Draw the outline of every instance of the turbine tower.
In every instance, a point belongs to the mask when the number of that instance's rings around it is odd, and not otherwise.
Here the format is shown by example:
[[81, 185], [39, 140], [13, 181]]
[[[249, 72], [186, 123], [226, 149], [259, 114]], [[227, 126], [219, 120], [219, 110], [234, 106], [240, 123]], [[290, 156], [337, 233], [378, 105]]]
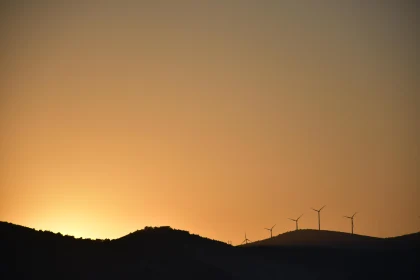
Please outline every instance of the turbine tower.
[[276, 225], [272, 226], [271, 228], [264, 228], [269, 231], [270, 231], [270, 238], [272, 238], [272, 231], [275, 226]]
[[320, 214], [321, 210], [327, 205], [324, 205], [323, 207], [318, 210], [317, 210], [313, 208], [310, 208], [313, 210], [317, 212], [318, 212], [318, 222], [319, 230], [321, 230], [320, 227]]
[[250, 242], [252, 241], [247, 238], [246, 233], [245, 234], [245, 238], [243, 242], [241, 244], [245, 243], [246, 245], [249, 241]]
[[301, 216], [296, 219], [293, 219], [289, 218], [289, 220], [295, 221], [296, 225], [296, 230], [298, 230], [298, 220], [304, 215], [302, 214]]
[[353, 234], [354, 224], [354, 217], [357, 213], [356, 211], [351, 217], [349, 216], [343, 216], [346, 218], [351, 219], [351, 234]]

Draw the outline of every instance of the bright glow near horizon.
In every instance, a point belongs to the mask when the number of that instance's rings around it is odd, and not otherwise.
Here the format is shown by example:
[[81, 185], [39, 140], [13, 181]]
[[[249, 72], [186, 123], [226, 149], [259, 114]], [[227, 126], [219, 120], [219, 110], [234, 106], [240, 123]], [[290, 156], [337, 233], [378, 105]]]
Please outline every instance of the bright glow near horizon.
[[118, 1], [58, 4], [56, 0], [36, 4], [26, 1], [16, 1], [12, 4], [0, 4], [1, 65], [0, 72], [0, 220], [40, 229], [93, 238], [116, 238], [147, 226], [167, 225], [223, 241], [242, 242], [245, 230], [249, 239], [258, 240], [270, 236], [264, 228], [277, 224], [272, 235], [295, 229], [295, 223], [287, 219], [304, 214], [299, 223], [299, 228], [317, 228], [317, 214], [309, 208], [326, 206], [321, 215], [321, 228], [349, 232], [351, 223], [341, 216], [359, 212], [355, 219], [355, 233], [384, 237], [410, 233], [419, 230], [420, 196], [419, 184], [420, 126], [419, 72], [416, 4], [406, 1], [326, 1], [321, 3], [285, 1], [245, 1], [215, 1], [160, 1], [131, 3]]

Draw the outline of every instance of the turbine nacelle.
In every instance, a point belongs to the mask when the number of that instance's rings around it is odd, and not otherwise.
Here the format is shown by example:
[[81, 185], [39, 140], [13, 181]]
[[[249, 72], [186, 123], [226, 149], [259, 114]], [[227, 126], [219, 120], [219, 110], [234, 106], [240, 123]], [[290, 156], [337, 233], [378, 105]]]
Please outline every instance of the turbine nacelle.
[[246, 233], [245, 234], [245, 238], [243, 242], [241, 244], [245, 243], [246, 245], [249, 241], [250, 242], [252, 241], [247, 238]]
[[270, 228], [263, 228], [265, 229], [269, 231], [270, 231], [270, 236], [272, 239], [272, 231], [276, 224], [274, 225]]
[[287, 219], [294, 221], [296, 224], [296, 230], [298, 230], [298, 223], [299, 219], [304, 215], [302, 213], [302, 215], [297, 218], [298, 219], [293, 219], [289, 218]]
[[342, 216], [349, 219], [353, 219], [354, 217], [358, 212], [356, 212], [351, 216]]
[[324, 206], [319, 209], [319, 210], [312, 208], [311, 209], [319, 213], [320, 211], [321, 213], [321, 210], [327, 205], [324, 205]]

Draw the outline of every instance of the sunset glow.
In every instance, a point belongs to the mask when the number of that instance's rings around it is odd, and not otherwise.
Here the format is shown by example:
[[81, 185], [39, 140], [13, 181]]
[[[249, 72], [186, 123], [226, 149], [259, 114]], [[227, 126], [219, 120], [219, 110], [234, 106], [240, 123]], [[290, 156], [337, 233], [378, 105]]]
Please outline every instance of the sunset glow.
[[250, 240], [266, 239], [269, 234], [264, 228], [277, 224], [272, 235], [295, 229], [295, 223], [287, 219], [303, 215], [299, 222], [299, 228], [318, 228], [317, 214], [310, 209], [327, 205], [322, 214], [323, 229], [349, 232], [350, 224], [343, 216], [359, 212], [355, 219], [355, 233], [382, 237], [399, 235], [418, 231], [420, 210], [419, 166], [420, 122], [418, 17], [410, 6], [394, 1], [318, 1], [307, 1], [305, 5], [290, 1], [245, 1], [141, 1], [112, 1], [59, 4], [55, 1], [38, 2], [18, 1], [0, 8], [1, 55], [0, 74], [0, 220], [44, 230], [91, 238], [117, 238], [146, 226], [167, 225], [214, 239], [241, 243], [245, 230]]

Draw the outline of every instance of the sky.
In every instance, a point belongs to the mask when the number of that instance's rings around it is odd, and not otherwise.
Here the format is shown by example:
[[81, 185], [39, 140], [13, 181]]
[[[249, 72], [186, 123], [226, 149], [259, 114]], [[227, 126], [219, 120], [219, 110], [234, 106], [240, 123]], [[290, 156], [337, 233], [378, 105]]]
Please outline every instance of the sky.
[[303, 215], [299, 222], [299, 228], [317, 228], [317, 213], [310, 209], [327, 205], [321, 213], [321, 228], [350, 232], [350, 221], [342, 216], [359, 212], [355, 219], [355, 233], [385, 237], [417, 232], [420, 228], [420, 119], [418, 5], [415, 1], [68, 1], [2, 1], [0, 12], [0, 220], [39, 229], [88, 238], [117, 238], [144, 227], [166, 225], [222, 241], [242, 242], [245, 231], [250, 240], [262, 240], [270, 235], [264, 228], [276, 224], [272, 235], [294, 230], [296, 225], [288, 219]]

